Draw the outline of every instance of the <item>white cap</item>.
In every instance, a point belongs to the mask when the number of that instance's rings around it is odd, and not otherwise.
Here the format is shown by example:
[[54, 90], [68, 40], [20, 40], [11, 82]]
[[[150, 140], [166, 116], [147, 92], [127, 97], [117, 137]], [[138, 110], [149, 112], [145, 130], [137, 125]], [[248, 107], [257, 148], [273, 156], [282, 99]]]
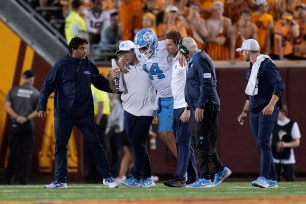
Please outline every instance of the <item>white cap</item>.
[[172, 11], [178, 12], [178, 8], [176, 6], [172, 5], [168, 5], [165, 10], [166, 13], [168, 13]]
[[260, 51], [260, 47], [257, 41], [253, 39], [248, 39], [244, 41], [243, 42], [241, 47], [236, 49], [236, 51], [239, 51], [237, 52], [245, 50], [252, 51]]
[[261, 5], [266, 5], [267, 3], [267, 1], [265, 0], [256, 0], [256, 5], [260, 6]]
[[125, 40], [127, 41], [122, 41], [119, 45], [119, 50], [116, 52], [117, 54], [121, 52], [125, 52], [135, 48], [135, 47], [134, 43], [130, 40]]

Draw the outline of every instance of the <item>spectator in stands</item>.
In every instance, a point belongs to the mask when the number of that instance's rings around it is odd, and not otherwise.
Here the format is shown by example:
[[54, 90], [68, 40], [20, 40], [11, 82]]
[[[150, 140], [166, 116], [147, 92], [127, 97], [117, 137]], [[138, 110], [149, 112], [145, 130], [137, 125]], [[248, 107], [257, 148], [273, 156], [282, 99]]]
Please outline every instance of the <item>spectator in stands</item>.
[[203, 50], [204, 48], [204, 37], [205, 39], [208, 35], [208, 32], [206, 28], [206, 23], [204, 19], [200, 16], [200, 8], [198, 3], [191, 3], [189, 7], [189, 13], [187, 17], [187, 21], [189, 25], [188, 33], [191, 33], [189, 34], [192, 38], [193, 37], [197, 44], [199, 49]]
[[264, 54], [270, 54], [271, 48], [271, 39], [270, 39], [273, 27], [273, 19], [272, 15], [268, 14], [268, 8], [269, 8], [266, 0], [256, 0], [256, 2], [257, 10], [251, 14], [251, 21], [256, 24], [257, 28], [257, 35], [258, 41], [260, 48], [260, 52]]
[[109, 45], [113, 47], [117, 47], [117, 46], [120, 42], [122, 38], [122, 35], [121, 26], [119, 23], [118, 17], [118, 13], [119, 12], [115, 11], [110, 14], [111, 18], [111, 22], [110, 25], [104, 28], [101, 34], [101, 38], [100, 45], [102, 47], [106, 47]]
[[92, 2], [92, 7], [84, 9], [83, 13], [85, 18], [88, 34], [90, 44], [98, 44], [100, 41], [100, 37], [103, 27], [107, 27], [110, 23], [110, 13], [106, 10], [102, 10], [102, 5], [101, 0], [91, 0]]
[[81, 0], [73, 0], [71, 4], [72, 9], [65, 21], [65, 33], [67, 45], [71, 40], [74, 36], [76, 36], [83, 37], [87, 39], [88, 38], [86, 25], [85, 21], [81, 16], [83, 9], [83, 4]]
[[282, 15], [285, 11], [286, 7], [286, 1], [273, 0], [269, 0], [268, 2], [269, 10], [268, 8], [268, 13], [272, 15], [273, 17], [273, 21], [276, 22], [281, 19]]
[[282, 60], [287, 59], [294, 59], [293, 52], [293, 38], [298, 37], [299, 35], [299, 27], [297, 23], [293, 20], [293, 15], [290, 11], [286, 11], [283, 15], [281, 20], [277, 22], [274, 28], [274, 38], [273, 55], [271, 55], [271, 58], [274, 59]]
[[230, 41], [229, 42], [230, 36], [231, 20], [228, 18], [223, 16], [224, 9], [223, 4], [221, 1], [215, 1], [212, 8], [212, 15], [208, 20], [207, 18], [206, 24], [208, 33], [207, 42], [207, 46], [206, 51], [209, 56], [214, 60], [230, 60], [230, 53], [229, 49]]
[[245, 8], [240, 11], [240, 16], [238, 21], [231, 27], [230, 34], [230, 41], [231, 41], [230, 45], [230, 49], [231, 63], [235, 63], [236, 59], [238, 58], [243, 59], [242, 53], [241, 52], [237, 52], [235, 51], [236, 47], [241, 47], [243, 41], [247, 39], [257, 39], [257, 28], [255, 24], [250, 21], [251, 11], [250, 9], [246, 8]]
[[294, 148], [300, 147], [300, 141], [301, 135], [297, 122], [293, 121], [288, 118], [288, 110], [285, 104], [280, 110], [277, 123], [275, 124], [272, 137], [272, 144], [271, 144], [274, 162], [276, 171], [277, 179], [279, 182], [283, 177], [287, 181], [294, 181], [296, 177], [295, 174], [295, 166], [296, 160], [295, 162]]
[[164, 17], [164, 22], [159, 24], [157, 28], [157, 36], [159, 40], [163, 40], [166, 38], [166, 34], [170, 31], [177, 31], [184, 37], [188, 36], [187, 35], [187, 31], [181, 16], [179, 17], [178, 13], [178, 9], [177, 7], [173, 5], [168, 5], [165, 11], [166, 13]]
[[133, 39], [135, 32], [136, 31], [142, 28], [142, 19], [143, 15], [142, 4], [143, 0], [121, 0], [119, 6], [119, 18], [122, 28], [122, 39], [125, 40], [129, 40]]
[[69, 14], [71, 10], [71, 4], [72, 0], [60, 0], [60, 4], [62, 7], [62, 13], [64, 18], [66, 18]]
[[251, 8], [252, 7], [252, 3], [250, 3], [254, 0], [251, 1], [247, 0], [225, 0], [224, 5], [224, 16], [225, 16], [231, 19], [232, 23], [233, 24], [234, 24], [239, 20], [240, 16], [241, 9], [247, 8]]
[[143, 18], [142, 27], [144, 28], [148, 28], [152, 29], [155, 33], [157, 33], [156, 26], [156, 18], [154, 14], [149, 12], [148, 12], [144, 14]]
[[300, 30], [300, 34], [296, 39], [295, 37], [293, 47], [294, 53], [294, 57], [295, 59], [299, 59], [306, 60], [306, 8], [305, 4], [299, 4], [295, 9], [297, 13], [297, 22], [299, 26]]
[[[29, 177], [31, 168], [32, 152], [34, 145], [34, 123], [33, 118], [37, 117], [36, 107], [38, 102], [39, 94], [38, 90], [33, 87], [35, 76], [34, 72], [27, 70], [22, 75], [24, 82], [24, 84], [12, 88], [9, 92], [6, 97], [5, 104], [5, 109], [11, 118], [11, 128], [9, 140], [9, 144], [10, 152], [8, 158], [8, 162], [6, 172], [6, 184], [11, 184], [13, 176], [16, 175], [15, 168], [17, 160], [21, 162], [19, 174], [14, 178], [18, 179], [18, 184], [27, 184]], [[19, 155], [22, 156], [20, 160]]]

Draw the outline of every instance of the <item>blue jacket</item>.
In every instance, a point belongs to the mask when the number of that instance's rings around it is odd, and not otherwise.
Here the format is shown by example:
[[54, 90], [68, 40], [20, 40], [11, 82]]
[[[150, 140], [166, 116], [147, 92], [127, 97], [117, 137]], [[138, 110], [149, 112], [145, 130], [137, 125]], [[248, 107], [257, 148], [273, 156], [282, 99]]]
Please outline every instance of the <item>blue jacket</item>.
[[109, 86], [108, 80], [99, 74], [99, 70], [87, 57], [83, 61], [68, 55], [57, 62], [51, 70], [45, 79], [40, 91], [40, 94], [37, 111], [46, 111], [46, 107], [48, 98], [53, 91], [55, 91], [54, 104], [54, 113], [55, 117], [66, 117], [70, 118], [81, 117], [94, 116], [93, 96], [90, 87], [92, 83], [98, 89], [108, 92], [112, 92]]
[[187, 103], [190, 110], [191, 110], [193, 114], [196, 108], [204, 109], [205, 105], [208, 103], [213, 104], [217, 110], [220, 110], [220, 100], [218, 96], [216, 86], [217, 88], [217, 83], [215, 69], [212, 59], [203, 51], [198, 51], [193, 54], [188, 64], [188, 69], [186, 77], [185, 94], [185, 99]]
[[[257, 82], [258, 91], [258, 95], [253, 96], [249, 96], [250, 104], [250, 111], [256, 113], [261, 112], [266, 105], [270, 102], [273, 93], [281, 98], [283, 94], [283, 91], [285, 87], [280, 75], [279, 70], [275, 64], [269, 59], [265, 59], [261, 64], [258, 73], [257, 77], [258, 83]], [[251, 74], [252, 66], [252, 62], [246, 74], [247, 81], [248, 80]]]

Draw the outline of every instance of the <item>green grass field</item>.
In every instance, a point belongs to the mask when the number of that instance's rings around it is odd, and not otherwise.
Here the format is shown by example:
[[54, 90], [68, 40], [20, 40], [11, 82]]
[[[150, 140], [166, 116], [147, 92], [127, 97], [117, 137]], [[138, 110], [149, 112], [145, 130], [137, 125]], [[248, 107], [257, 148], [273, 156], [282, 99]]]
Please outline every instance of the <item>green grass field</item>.
[[153, 198], [160, 199], [187, 199], [216, 198], [229, 198], [264, 197], [305, 197], [306, 195], [306, 182], [294, 182], [280, 183], [278, 189], [267, 189], [255, 188], [250, 185], [250, 182], [225, 182], [216, 188], [202, 189], [172, 188], [167, 187], [160, 183], [158, 183], [155, 187], [147, 189], [139, 188], [128, 188], [122, 185], [117, 189], [109, 189], [103, 185], [91, 184], [70, 184], [68, 189], [44, 189], [42, 185], [28, 185], [24, 186], [18, 185], [13, 185], [9, 186], [5, 185], [0, 186], [0, 202], [7, 201], [64, 201], [97, 200], [119, 200], [142, 199], [149, 199]]

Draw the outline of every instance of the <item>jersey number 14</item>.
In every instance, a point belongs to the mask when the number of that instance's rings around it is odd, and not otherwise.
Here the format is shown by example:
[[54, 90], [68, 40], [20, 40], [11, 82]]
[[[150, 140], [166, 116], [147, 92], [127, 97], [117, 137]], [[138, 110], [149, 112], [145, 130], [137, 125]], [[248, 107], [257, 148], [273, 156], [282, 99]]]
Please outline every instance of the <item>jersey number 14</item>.
[[158, 63], [153, 63], [149, 71], [146, 64], [143, 65], [143, 69], [148, 73], [150, 79], [153, 80], [154, 80], [154, 77], [152, 76], [157, 76], [158, 79], [162, 79], [166, 77], [165, 76], [162, 70], [159, 68]]

